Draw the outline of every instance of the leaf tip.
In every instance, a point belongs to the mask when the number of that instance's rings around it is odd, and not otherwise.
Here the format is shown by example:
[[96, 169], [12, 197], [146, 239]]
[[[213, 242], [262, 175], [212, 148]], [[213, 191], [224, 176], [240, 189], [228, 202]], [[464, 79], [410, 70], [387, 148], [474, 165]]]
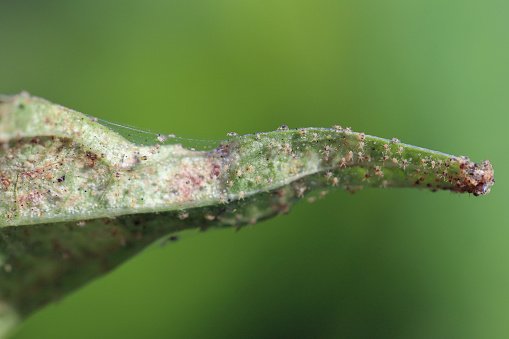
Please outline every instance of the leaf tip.
[[455, 191], [473, 193], [474, 196], [485, 195], [489, 193], [495, 181], [494, 178], [494, 172], [493, 167], [489, 160], [482, 161], [480, 165], [469, 160], [469, 158], [464, 156], [452, 159], [459, 164], [460, 172], [458, 178], [456, 181]]

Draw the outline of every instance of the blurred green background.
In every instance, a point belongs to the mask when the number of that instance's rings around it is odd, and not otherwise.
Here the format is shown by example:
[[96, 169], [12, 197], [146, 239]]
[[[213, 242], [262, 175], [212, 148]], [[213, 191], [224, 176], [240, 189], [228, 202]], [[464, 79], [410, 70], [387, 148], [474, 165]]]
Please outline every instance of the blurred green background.
[[231, 130], [241, 134], [273, 130], [282, 124], [297, 127], [328, 127], [337, 124], [380, 137], [397, 137], [404, 142], [457, 155], [467, 155], [473, 160], [492, 159], [497, 181], [490, 195], [483, 197], [404, 189], [384, 190], [366, 189], [352, 195], [340, 190], [313, 204], [301, 202], [289, 213], [235, 233], [232, 229], [191, 232], [176, 244], [151, 248], [109, 274], [30, 317], [13, 338], [178, 338], [342, 337], [373, 338], [507, 338], [509, 334], [509, 229], [506, 190], [509, 89], [509, 2], [505, 1], [212, 1], [0, 1], [0, 94], [24, 91], [107, 120], [190, 138], [223, 139]]

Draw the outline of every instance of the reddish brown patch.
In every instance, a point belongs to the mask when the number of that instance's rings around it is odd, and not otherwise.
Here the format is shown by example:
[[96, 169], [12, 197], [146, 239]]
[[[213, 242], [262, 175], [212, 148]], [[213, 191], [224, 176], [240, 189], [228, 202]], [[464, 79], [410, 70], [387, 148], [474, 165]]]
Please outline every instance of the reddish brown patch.
[[98, 159], [97, 155], [91, 152], [86, 152], [85, 163], [85, 167], [93, 168], [97, 163], [97, 159]]
[[27, 194], [22, 194], [18, 196], [18, 205], [19, 209], [21, 209], [27, 205], [37, 205], [41, 203], [44, 199], [44, 195], [40, 192], [37, 190], [31, 190], [26, 193]]
[[[451, 162], [458, 162], [458, 165], [461, 170], [459, 176], [455, 178], [455, 187], [452, 188], [453, 191], [473, 193], [476, 196], [487, 194], [490, 192], [490, 188], [494, 183], [494, 174], [493, 167], [488, 160], [481, 162], [481, 165], [471, 162], [467, 157], [460, 157], [452, 160]], [[452, 181], [452, 174], [449, 179]]]
[[51, 178], [53, 176], [52, 175], [50, 171], [57, 168], [62, 164], [60, 163], [54, 163], [52, 164], [47, 164], [43, 167], [41, 167], [34, 169], [34, 170], [22, 173], [21, 176], [23, 178], [37, 179], [43, 176], [48, 177], [48, 173]]
[[222, 158], [229, 156], [232, 150], [232, 148], [230, 144], [220, 144], [213, 152], [218, 155]]
[[221, 168], [220, 164], [216, 163], [215, 162], [212, 166], [211, 172], [210, 176], [213, 177], [219, 177], [221, 173]]
[[11, 181], [6, 177], [2, 176], [0, 178], [1, 183], [3, 184], [6, 191], [9, 189]]

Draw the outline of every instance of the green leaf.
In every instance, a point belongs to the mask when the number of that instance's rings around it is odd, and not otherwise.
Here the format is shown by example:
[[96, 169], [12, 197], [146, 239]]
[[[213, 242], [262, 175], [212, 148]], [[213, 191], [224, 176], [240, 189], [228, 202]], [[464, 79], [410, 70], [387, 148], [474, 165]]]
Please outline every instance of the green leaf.
[[487, 194], [494, 182], [492, 165], [487, 161], [477, 164], [464, 157], [457, 157], [405, 144], [396, 139], [389, 140], [353, 132], [348, 128], [305, 128], [290, 130], [284, 125], [276, 131], [240, 136], [230, 132], [231, 139], [222, 142], [216, 147], [201, 151], [185, 146], [186, 140], [169, 136], [146, 134], [146, 145], [130, 141], [118, 133], [112, 124], [23, 93], [19, 95], [0, 97], [0, 334], [39, 308], [112, 269], [159, 238], [185, 229], [229, 226], [240, 227], [289, 211], [294, 202], [304, 198], [312, 200], [324, 195], [331, 189], [339, 188], [354, 192], [364, 187], [414, 187], [432, 190], [448, 190], [479, 195]]

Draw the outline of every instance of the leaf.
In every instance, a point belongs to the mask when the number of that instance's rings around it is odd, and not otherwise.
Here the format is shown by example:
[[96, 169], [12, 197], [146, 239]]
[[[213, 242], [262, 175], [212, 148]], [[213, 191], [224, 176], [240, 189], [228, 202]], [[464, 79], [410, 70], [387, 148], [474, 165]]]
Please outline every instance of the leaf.
[[115, 131], [111, 124], [23, 93], [19, 95], [0, 97], [0, 334], [36, 310], [112, 269], [162, 236], [186, 229], [197, 228], [204, 230], [211, 226], [234, 226], [238, 228], [288, 211], [295, 202], [303, 198], [312, 200], [337, 187], [353, 192], [363, 187], [415, 187], [433, 190], [448, 190], [479, 195], [487, 194], [494, 182], [492, 166], [488, 160], [477, 165], [465, 157], [457, 157], [405, 144], [396, 139], [389, 140], [353, 132], [348, 128], [306, 128], [291, 130], [284, 126], [273, 132], [238, 136], [234, 133], [229, 134], [232, 138], [207, 151], [199, 151], [183, 146], [184, 139], [150, 134], [149, 146], [131, 142]]

